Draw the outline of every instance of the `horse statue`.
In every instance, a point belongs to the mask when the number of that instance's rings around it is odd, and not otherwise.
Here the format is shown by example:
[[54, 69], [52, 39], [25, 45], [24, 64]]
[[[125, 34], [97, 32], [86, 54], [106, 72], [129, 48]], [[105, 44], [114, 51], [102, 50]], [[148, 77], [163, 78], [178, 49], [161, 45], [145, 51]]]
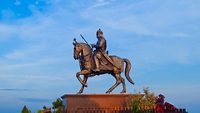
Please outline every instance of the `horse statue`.
[[[111, 92], [121, 83], [122, 83], [123, 89], [121, 92], [122, 93], [126, 93], [126, 86], [125, 81], [123, 77], [121, 77], [121, 74], [124, 70], [124, 63], [126, 63], [125, 71], [125, 75], [128, 81], [132, 84], [134, 84], [133, 80], [130, 78], [129, 73], [131, 68], [131, 64], [129, 60], [125, 58], [121, 58], [117, 56], [109, 56], [113, 62], [117, 65], [117, 67], [108, 62], [106, 62], [105, 58], [100, 59], [100, 71], [98, 72], [93, 71], [93, 70], [95, 67], [94, 59], [93, 50], [88, 44], [79, 42], [79, 44], [75, 39], [73, 43], [74, 47], [74, 58], [75, 60], [79, 60], [80, 66], [80, 72], [77, 72], [76, 75], [77, 78], [82, 85], [82, 86], [78, 93], [76, 94], [81, 94], [83, 91], [85, 86], [86, 88], [87, 86], [87, 81], [88, 77], [92, 77], [96, 75], [107, 74], [105, 73], [110, 74], [116, 79], [116, 83], [111, 87], [109, 89], [106, 93], [110, 93]], [[82, 75], [83, 75], [83, 79], [79, 76]]]

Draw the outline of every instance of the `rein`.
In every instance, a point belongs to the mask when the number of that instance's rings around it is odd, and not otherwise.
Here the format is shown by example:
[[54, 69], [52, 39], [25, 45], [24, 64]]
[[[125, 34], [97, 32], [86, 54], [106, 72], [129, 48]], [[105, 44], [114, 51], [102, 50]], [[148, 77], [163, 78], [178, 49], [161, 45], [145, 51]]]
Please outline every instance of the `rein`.
[[[82, 48], [80, 52], [82, 54], [77, 58], [82, 62], [86, 61], [86, 62], [90, 61], [90, 60], [92, 56], [91, 53], [92, 55], [91, 51], [84, 51], [87, 52], [84, 56], [83, 51], [84, 47], [85, 48], [82, 44], [81, 47]], [[89, 56], [89, 57], [88, 58], [88, 56]]]
[[90, 55], [90, 53], [89, 51], [86, 55], [82, 55], [82, 57], [86, 57]]
[[90, 53], [89, 51], [86, 55], [83, 55], [83, 52], [81, 50], [81, 55], [79, 59], [82, 61], [89, 61], [91, 57], [91, 56], [87, 59], [86, 59], [88, 55], [89, 57]]

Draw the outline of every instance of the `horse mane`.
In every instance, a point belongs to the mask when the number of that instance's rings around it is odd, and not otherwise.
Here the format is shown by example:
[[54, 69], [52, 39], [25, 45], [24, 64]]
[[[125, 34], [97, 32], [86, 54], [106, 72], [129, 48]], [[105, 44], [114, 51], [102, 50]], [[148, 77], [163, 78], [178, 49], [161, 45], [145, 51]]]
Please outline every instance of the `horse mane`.
[[77, 44], [79, 44], [80, 45], [85, 48], [86, 48], [91, 51], [91, 48], [88, 44], [81, 42]]

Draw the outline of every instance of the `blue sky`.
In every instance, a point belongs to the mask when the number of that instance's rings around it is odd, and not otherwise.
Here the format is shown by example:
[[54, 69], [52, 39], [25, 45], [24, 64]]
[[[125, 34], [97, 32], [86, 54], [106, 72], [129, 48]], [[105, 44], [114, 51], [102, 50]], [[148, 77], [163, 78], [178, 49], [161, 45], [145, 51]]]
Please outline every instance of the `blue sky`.
[[[135, 80], [136, 84], [134, 86], [126, 81], [128, 90], [127, 92], [132, 93], [137, 92], [148, 86], [151, 90], [157, 94], [163, 93], [166, 97], [166, 100], [180, 107], [187, 108], [190, 113], [195, 113], [200, 112], [198, 108], [200, 104], [200, 75], [200, 31], [200, 0], [143, 0], [88, 0], [86, 1], [80, 0], [0, 0], [0, 99], [0, 111], [6, 113], [10, 112], [14, 113], [20, 112], [23, 105], [27, 105], [31, 110], [35, 111], [41, 108], [45, 105], [50, 107], [52, 101], [66, 93], [76, 93], [81, 86], [75, 76], [75, 72], [79, 71], [78, 62], [73, 59], [73, 48], [72, 41], [74, 37], [79, 41], [83, 41], [78, 34], [82, 33], [89, 42], [96, 43], [96, 30], [100, 28], [104, 31], [104, 35], [107, 40], [109, 53], [125, 58], [129, 58], [132, 63], [131, 77]], [[102, 76], [97, 76], [89, 79], [88, 83], [89, 87], [85, 89], [85, 93], [104, 93], [115, 81], [109, 74]], [[122, 87], [120, 85], [113, 93], [119, 93]]]

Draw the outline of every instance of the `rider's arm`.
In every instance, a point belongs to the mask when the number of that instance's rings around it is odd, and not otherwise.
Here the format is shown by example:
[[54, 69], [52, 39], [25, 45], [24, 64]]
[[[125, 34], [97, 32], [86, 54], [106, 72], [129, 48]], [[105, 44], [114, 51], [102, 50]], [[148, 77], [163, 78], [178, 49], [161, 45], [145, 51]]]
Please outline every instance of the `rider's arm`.
[[96, 48], [96, 45], [95, 44], [91, 44], [92, 49], [93, 48]]

